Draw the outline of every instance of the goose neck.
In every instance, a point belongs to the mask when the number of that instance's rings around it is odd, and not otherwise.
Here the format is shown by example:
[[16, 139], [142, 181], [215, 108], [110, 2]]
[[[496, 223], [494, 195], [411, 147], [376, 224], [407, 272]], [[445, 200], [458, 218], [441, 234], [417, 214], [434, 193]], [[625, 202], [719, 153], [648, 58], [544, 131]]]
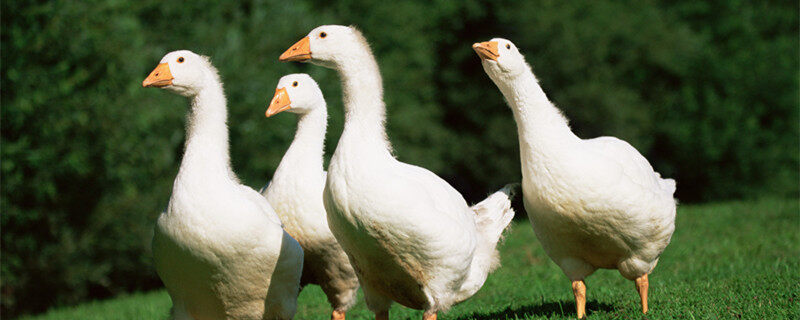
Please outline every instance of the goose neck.
[[297, 129], [293, 140], [289, 148], [282, 159], [274, 175], [273, 180], [277, 180], [284, 175], [296, 176], [299, 171], [317, 172], [323, 169], [324, 142], [327, 122], [327, 114], [325, 110], [325, 105], [306, 114], [298, 115]]
[[[572, 132], [569, 127], [566, 119], [561, 113], [549, 100], [533, 74], [529, 70], [508, 82], [498, 82], [501, 91], [508, 102], [517, 124], [521, 156], [524, 158], [530, 156], [552, 157], [557, 156], [559, 150], [563, 150], [567, 146], [579, 140]], [[547, 152], [538, 152], [542, 150], [547, 150]]]
[[200, 172], [206, 177], [217, 173], [235, 179], [230, 164], [226, 102], [222, 87], [217, 81], [212, 83], [200, 90], [192, 99], [187, 130], [187, 135], [184, 156], [179, 173], [190, 174]]
[[541, 87], [533, 74], [529, 71], [514, 78], [510, 81], [502, 83], [499, 87], [504, 96], [508, 102], [520, 129], [525, 129], [527, 134], [542, 131], [547, 131], [553, 133], [562, 133], [565, 129], [569, 131], [567, 120], [555, 106], [550, 101]]
[[343, 138], [352, 139], [359, 139], [378, 148], [387, 150], [391, 148], [386, 135], [385, 124], [385, 105], [383, 99], [383, 86], [377, 63], [372, 55], [366, 55], [361, 57], [357, 57], [338, 63], [338, 70], [343, 81], [345, 120]]

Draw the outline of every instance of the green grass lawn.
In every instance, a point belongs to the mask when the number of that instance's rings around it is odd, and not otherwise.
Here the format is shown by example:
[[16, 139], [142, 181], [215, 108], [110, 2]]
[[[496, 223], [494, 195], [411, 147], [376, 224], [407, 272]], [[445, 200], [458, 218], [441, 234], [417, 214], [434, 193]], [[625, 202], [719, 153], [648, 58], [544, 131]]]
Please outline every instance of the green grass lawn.
[[[796, 200], [764, 200], [751, 202], [736, 202], [680, 206], [677, 218], [677, 228], [670, 244], [650, 278], [649, 312], [646, 318], [639, 313], [638, 299], [633, 282], [626, 280], [613, 270], [600, 270], [586, 280], [589, 319], [665, 319], [669, 318], [692, 319], [724, 318], [761, 319], [800, 319], [800, 202]], [[501, 246], [503, 266], [491, 275], [483, 287], [474, 297], [440, 315], [440, 319], [561, 319], [574, 318], [574, 306], [570, 283], [560, 270], [544, 253], [527, 221], [515, 223]], [[54, 310], [42, 315], [24, 318], [31, 320], [58, 319], [166, 319], [171, 302], [164, 290], [156, 292], [133, 294], [106, 301], [93, 302], [78, 306]], [[319, 287], [311, 286], [301, 292], [296, 319], [328, 319], [330, 310]], [[421, 312], [395, 305], [390, 312], [391, 319], [421, 319]], [[348, 315], [348, 319], [370, 319], [371, 315], [361, 298]]]

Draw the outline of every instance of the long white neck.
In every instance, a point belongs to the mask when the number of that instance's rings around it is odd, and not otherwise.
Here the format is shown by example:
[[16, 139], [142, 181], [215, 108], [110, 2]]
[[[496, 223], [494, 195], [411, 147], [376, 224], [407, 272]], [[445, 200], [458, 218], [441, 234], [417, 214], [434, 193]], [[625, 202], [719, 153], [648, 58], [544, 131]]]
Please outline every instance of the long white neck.
[[209, 178], [219, 178], [236, 180], [230, 165], [229, 144], [228, 138], [226, 101], [221, 83], [212, 76], [207, 76], [207, 85], [192, 98], [191, 107], [187, 129], [187, 135], [184, 155], [179, 172], [179, 177], [187, 175], [196, 177], [201, 176]]
[[580, 140], [569, 128], [567, 120], [555, 106], [550, 102], [530, 69], [508, 81], [495, 81], [508, 102], [513, 112], [518, 128], [520, 151], [524, 167], [527, 156], [529, 160], [541, 160], [545, 158], [558, 155], [558, 151]]
[[284, 155], [273, 177], [273, 182], [277, 182], [282, 180], [287, 177], [298, 177], [303, 180], [311, 174], [319, 175], [323, 169], [324, 144], [327, 121], [327, 114], [324, 100], [321, 107], [316, 108], [308, 113], [304, 114], [298, 116], [297, 130], [294, 138], [289, 148]]
[[347, 59], [336, 64], [343, 82], [345, 117], [344, 128], [340, 142], [352, 142], [360, 144], [369, 149], [391, 156], [391, 146], [386, 134], [385, 125], [385, 105], [383, 99], [383, 90], [382, 81], [377, 63], [369, 50], [363, 50], [363, 54], [351, 56]]

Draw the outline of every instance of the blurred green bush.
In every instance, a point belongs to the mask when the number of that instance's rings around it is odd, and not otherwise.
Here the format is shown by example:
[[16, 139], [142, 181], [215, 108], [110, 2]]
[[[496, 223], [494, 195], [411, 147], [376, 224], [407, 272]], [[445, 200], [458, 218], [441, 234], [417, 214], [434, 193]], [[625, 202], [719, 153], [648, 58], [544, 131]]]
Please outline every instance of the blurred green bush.
[[273, 172], [293, 135], [294, 119], [289, 115], [267, 120], [262, 115], [279, 76], [292, 72], [308, 72], [319, 81], [332, 111], [327, 150], [333, 150], [342, 125], [340, 84], [334, 71], [312, 66], [277, 63], [277, 55], [315, 26], [323, 24], [353, 24], [359, 26], [371, 42], [384, 76], [390, 135], [399, 159], [437, 171], [473, 202], [507, 182], [520, 180], [516, 127], [502, 97], [485, 74], [469, 45], [497, 36], [511, 39], [523, 50], [546, 91], [571, 120], [572, 127], [582, 138], [613, 134], [634, 144], [663, 175], [678, 180], [678, 198], [684, 201], [758, 197], [764, 195], [797, 196], [799, 158], [798, 109], [798, 3], [785, 1], [641, 1], [637, 2], [493, 1], [305, 1], [189, 2], [100, 0], [91, 2], [51, 1], [2, 1], [2, 107], [1, 190], [2, 256], [2, 313], [7, 316], [40, 311], [52, 306], [161, 286], [151, 267], [149, 245], [154, 219], [166, 205], [182, 151], [187, 100], [159, 90], [141, 88], [141, 81], [167, 51], [186, 49], [210, 56], [222, 75], [228, 93], [233, 167], [246, 184], [259, 188]]

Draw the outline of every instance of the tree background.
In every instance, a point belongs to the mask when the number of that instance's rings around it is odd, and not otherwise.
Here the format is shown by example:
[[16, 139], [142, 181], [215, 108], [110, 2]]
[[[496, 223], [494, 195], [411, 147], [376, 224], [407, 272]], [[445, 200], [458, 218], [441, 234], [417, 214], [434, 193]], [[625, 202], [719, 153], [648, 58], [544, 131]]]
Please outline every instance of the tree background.
[[644, 154], [662, 175], [678, 180], [677, 196], [683, 203], [769, 196], [798, 197], [800, 159], [797, 1], [500, 1], [290, 1], [195, 2], [100, 0], [87, 2], [63, 1], [2, 1], [1, 147], [2, 313], [6, 316], [37, 312], [56, 306], [162, 286], [152, 268], [149, 246], [154, 221], [167, 202], [182, 153], [187, 100], [161, 90], [141, 88], [141, 82], [166, 52], [184, 48], [210, 56], [222, 75], [228, 97], [233, 167], [244, 183], [258, 189], [268, 180], [293, 136], [295, 119], [287, 114], [265, 120], [264, 110], [280, 75], [307, 71], [320, 83], [331, 110], [327, 147], [332, 152], [342, 128], [341, 88], [335, 71], [309, 65], [278, 63], [277, 56], [315, 26], [326, 24], [358, 25], [371, 43], [383, 73], [389, 135], [399, 159], [431, 169], [454, 185], [472, 203], [506, 183], [521, 179], [515, 122], [497, 89], [483, 71], [470, 44], [499, 36], [513, 40], [526, 56], [546, 92], [571, 120], [572, 129], [583, 138], [610, 134], [628, 141]]

